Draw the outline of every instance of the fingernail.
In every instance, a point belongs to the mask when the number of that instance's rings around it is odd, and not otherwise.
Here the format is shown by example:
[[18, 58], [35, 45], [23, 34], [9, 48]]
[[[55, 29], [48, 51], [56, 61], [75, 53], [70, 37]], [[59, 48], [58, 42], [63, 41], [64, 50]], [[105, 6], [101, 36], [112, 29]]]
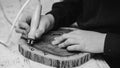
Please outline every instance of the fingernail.
[[57, 38], [56, 36], [52, 42], [53, 45], [56, 45], [57, 43]]
[[51, 44], [56, 45], [57, 42], [55, 40], [51, 42], [53, 43]]
[[58, 45], [59, 48], [61, 48], [61, 45]]
[[72, 48], [71, 47], [67, 47], [67, 50], [72, 50]]
[[60, 48], [65, 47], [63, 45], [59, 44], [58, 47]]
[[57, 40], [58, 38], [59, 37], [55, 37], [54, 40]]

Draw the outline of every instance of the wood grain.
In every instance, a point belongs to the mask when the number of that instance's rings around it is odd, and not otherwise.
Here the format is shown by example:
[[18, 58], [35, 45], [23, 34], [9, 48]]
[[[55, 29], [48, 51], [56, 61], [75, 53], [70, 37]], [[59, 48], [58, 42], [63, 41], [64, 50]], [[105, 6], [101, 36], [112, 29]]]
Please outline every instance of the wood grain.
[[35, 47], [34, 45], [32, 46], [31, 46], [27, 44], [25, 39], [20, 39], [20, 43], [19, 48], [20, 53], [27, 58], [28, 58], [39, 63], [40, 63], [50, 66], [60, 68], [71, 68], [79, 66], [82, 64], [86, 62], [90, 59], [92, 55], [90, 53], [76, 52], [69, 52], [65, 49], [61, 49], [56, 46], [55, 46], [50, 43], [53, 38], [59, 35], [63, 35], [61, 34], [72, 31], [67, 29], [66, 31], [62, 30], [60, 30], [48, 33], [48, 34], [43, 36], [41, 40], [39, 42], [35, 43]]

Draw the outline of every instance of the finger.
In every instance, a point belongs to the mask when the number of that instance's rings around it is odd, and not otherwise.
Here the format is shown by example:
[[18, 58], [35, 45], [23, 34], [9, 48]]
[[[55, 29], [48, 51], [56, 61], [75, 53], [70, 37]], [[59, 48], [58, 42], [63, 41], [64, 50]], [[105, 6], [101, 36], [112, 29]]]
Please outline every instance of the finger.
[[26, 30], [30, 28], [30, 26], [25, 22], [20, 22], [18, 26], [20, 27], [18, 28], [25, 29]]
[[30, 31], [30, 27], [25, 30], [27, 33], [27, 35]]
[[52, 42], [53, 45], [56, 45], [63, 41], [67, 39], [68, 38], [66, 38], [63, 36], [58, 36], [60, 37], [55, 37], [53, 41]]
[[73, 30], [78, 30], [78, 28], [68, 27], [61, 27], [61, 29], [67, 29], [70, 30], [68, 29], [75, 31]]
[[38, 28], [36, 32], [36, 36], [38, 39], [41, 35], [49, 30], [49, 28], [48, 28], [50, 23], [48, 19], [47, 20], [46, 16], [42, 16], [41, 14], [40, 22]]
[[23, 22], [30, 21], [32, 16], [32, 13], [28, 12], [21, 14], [20, 19], [19, 17], [19, 22]]
[[67, 49], [67, 50], [72, 51], [83, 51], [82, 47], [80, 46], [82, 45], [70, 45], [72, 46], [68, 46]]
[[25, 22], [29, 25], [31, 24], [31, 17], [29, 17], [31, 16], [27, 17]]
[[30, 28], [27, 29], [27, 30], [16, 27], [15, 30], [18, 34], [19, 33], [28, 34], [30, 30]]
[[19, 28], [17, 28], [14, 30], [18, 33], [26, 34], [26, 31]]
[[[36, 38], [40, 38], [41, 36], [45, 31], [45, 23], [44, 25], [45, 21], [43, 20], [42, 19], [42, 15], [41, 18], [40, 22], [38, 26], [38, 30], [37, 28], [35, 36]], [[44, 23], [43, 24], [43, 22], [44, 22]]]
[[40, 38], [41, 36], [45, 31], [44, 29], [38, 29], [36, 32], [35, 36], [36, 38]]
[[45, 31], [45, 25], [41, 24], [38, 26], [38, 29], [36, 31], [35, 37], [38, 38], [42, 37], [41, 36]]
[[70, 35], [68, 34], [63, 34], [62, 36], [56, 37], [52, 43], [54, 45], [58, 44], [64, 41], [69, 38], [70, 38]]
[[69, 38], [57, 46], [61, 47], [59, 48], [66, 47], [71, 45], [75, 45], [77, 43], [73, 40], [75, 39]]

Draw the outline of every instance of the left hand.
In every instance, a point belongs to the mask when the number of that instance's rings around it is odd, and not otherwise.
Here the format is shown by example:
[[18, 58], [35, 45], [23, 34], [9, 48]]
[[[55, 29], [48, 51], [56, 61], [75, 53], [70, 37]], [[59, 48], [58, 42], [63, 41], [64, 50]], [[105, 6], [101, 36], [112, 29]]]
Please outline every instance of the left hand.
[[[69, 33], [65, 34], [61, 35], [63, 36], [57, 37], [56, 37], [54, 41], [51, 43], [54, 45], [58, 45], [61, 49], [63, 47], [67, 47], [67, 50], [72, 51], [82, 51], [94, 53], [102, 53], [104, 50], [104, 43], [106, 35], [106, 34], [96, 32], [92, 31], [89, 31], [77, 29]], [[66, 40], [63, 42], [61, 41]]]

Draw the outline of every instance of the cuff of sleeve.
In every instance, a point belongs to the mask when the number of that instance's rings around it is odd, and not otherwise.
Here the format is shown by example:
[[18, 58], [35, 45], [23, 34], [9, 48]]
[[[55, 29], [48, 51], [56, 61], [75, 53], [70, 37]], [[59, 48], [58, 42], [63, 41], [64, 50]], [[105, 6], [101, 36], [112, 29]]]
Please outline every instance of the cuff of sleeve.
[[116, 34], [108, 33], [106, 37], [105, 41], [104, 54], [114, 58], [120, 57], [120, 35], [118, 34]]

